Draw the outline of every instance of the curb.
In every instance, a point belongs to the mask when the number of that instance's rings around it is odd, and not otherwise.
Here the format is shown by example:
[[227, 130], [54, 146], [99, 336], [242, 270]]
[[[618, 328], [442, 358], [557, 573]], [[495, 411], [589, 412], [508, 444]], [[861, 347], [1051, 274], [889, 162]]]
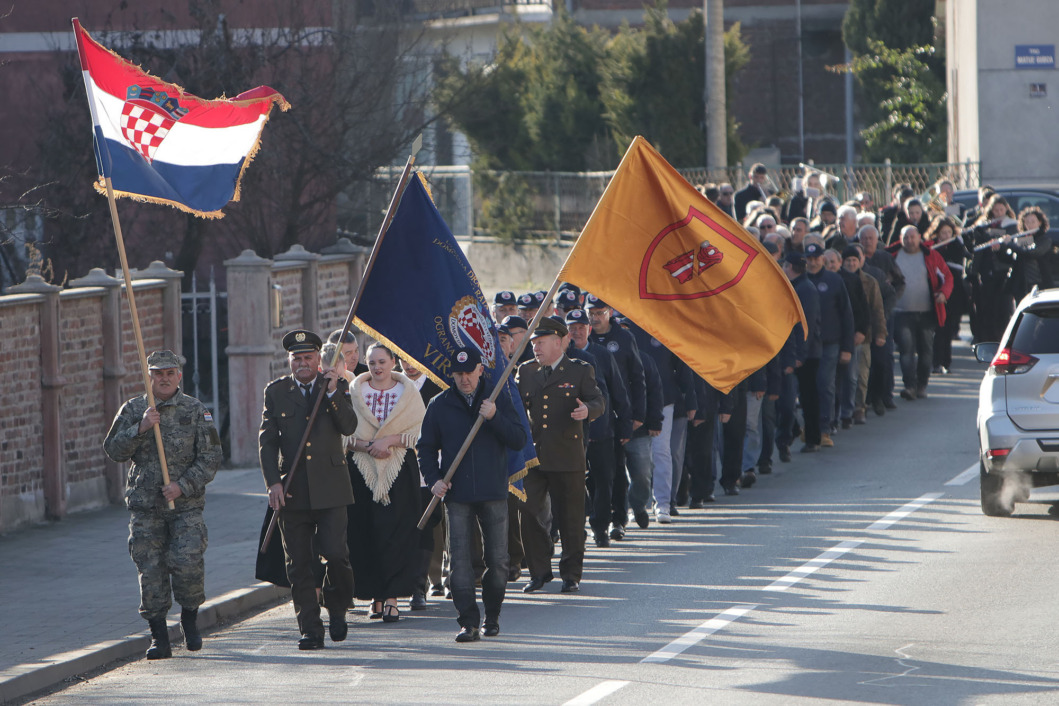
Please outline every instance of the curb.
[[[144, 632], [94, 644], [81, 649], [55, 655], [39, 662], [19, 665], [0, 673], [0, 703], [5, 703], [55, 686], [73, 676], [99, 668], [110, 662], [143, 654], [150, 643], [149, 635]], [[289, 589], [262, 582], [250, 587], [231, 591], [208, 601], [199, 607], [198, 624], [201, 629], [208, 629], [251, 610], [273, 602], [290, 598]], [[169, 621], [170, 638], [176, 644], [183, 644], [183, 638], [178, 619]]]

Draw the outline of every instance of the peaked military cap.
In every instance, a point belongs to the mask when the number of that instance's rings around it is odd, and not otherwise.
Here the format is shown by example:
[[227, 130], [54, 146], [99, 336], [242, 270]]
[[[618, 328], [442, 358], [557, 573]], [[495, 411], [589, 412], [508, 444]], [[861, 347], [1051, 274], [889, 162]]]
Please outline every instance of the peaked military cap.
[[547, 317], [541, 319], [538, 323], [538, 327], [534, 330], [531, 336], [531, 340], [548, 335], [556, 335], [561, 337], [568, 335], [568, 330], [565, 324], [556, 318], [551, 317]]
[[282, 342], [283, 348], [290, 353], [298, 353], [315, 351], [319, 351], [322, 346], [322, 340], [317, 334], [311, 331], [298, 329], [300, 330], [293, 330], [284, 335]]

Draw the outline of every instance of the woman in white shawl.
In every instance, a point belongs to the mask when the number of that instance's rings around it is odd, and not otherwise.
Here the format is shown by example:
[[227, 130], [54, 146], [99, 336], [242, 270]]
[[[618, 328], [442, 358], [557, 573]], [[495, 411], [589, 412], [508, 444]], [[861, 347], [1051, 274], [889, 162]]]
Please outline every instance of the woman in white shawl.
[[387, 347], [377, 343], [368, 348], [368, 372], [355, 377], [351, 394], [358, 421], [355, 434], [348, 441], [349, 465], [355, 501], [348, 509], [348, 541], [355, 582], [355, 598], [372, 601], [369, 617], [395, 623], [399, 618], [396, 598], [411, 596], [415, 589], [420, 539], [417, 524], [421, 514], [420, 476], [414, 448], [426, 408], [414, 384], [402, 374], [394, 371], [395, 356]]

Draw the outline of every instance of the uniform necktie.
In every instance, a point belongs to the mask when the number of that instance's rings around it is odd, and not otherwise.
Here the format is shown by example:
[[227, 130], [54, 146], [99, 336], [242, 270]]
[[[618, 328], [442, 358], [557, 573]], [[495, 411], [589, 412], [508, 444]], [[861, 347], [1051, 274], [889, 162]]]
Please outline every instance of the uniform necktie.
[[300, 385], [303, 391], [303, 394], [306, 400], [310, 399], [312, 387], [311, 384], [303, 383]]
[[543, 371], [544, 369], [544, 376], [546, 380], [548, 379], [553, 371], [553, 368], [550, 366], [544, 366]]

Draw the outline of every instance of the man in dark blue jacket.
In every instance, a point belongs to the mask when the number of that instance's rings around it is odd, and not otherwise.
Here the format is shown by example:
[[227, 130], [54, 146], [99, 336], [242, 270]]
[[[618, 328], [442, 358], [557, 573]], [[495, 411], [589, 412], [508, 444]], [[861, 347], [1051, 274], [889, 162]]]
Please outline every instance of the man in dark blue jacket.
[[[480, 525], [483, 538], [486, 570], [482, 580], [482, 597], [485, 610], [484, 635], [499, 635], [499, 616], [505, 593], [508, 573], [508, 491], [507, 450], [521, 450], [527, 442], [525, 430], [520, 422], [508, 392], [504, 390], [492, 404], [482, 378], [481, 356], [473, 349], [462, 349], [449, 360], [455, 385], [433, 398], [427, 408], [416, 450], [424, 480], [436, 496], [444, 499], [449, 526], [450, 586], [461, 629], [456, 638], [456, 642], [468, 642], [480, 639], [480, 616], [475, 594], [475, 582], [472, 566], [472, 536], [475, 525]], [[478, 416], [485, 420], [449, 483], [444, 482], [442, 468], [449, 468]]]
[[[797, 396], [801, 403], [803, 414], [805, 443], [801, 452], [813, 452], [818, 450], [821, 438], [818, 389], [817, 382], [822, 346], [820, 339], [820, 315], [819, 292], [808, 278], [804, 256], [800, 253], [792, 250], [787, 255], [783, 269], [799, 298], [808, 326], [807, 338], [803, 333], [801, 323], [795, 325], [788, 343], [791, 348], [785, 346], [783, 359], [784, 373], [788, 376], [793, 374], [796, 380]], [[777, 443], [781, 460], [790, 461], [789, 447], [793, 439], [795, 400], [793, 385], [788, 377], [788, 382], [781, 397], [779, 428], [777, 435]]]
[[818, 394], [820, 405], [821, 447], [835, 446], [831, 436], [835, 404], [835, 385], [838, 365], [850, 363], [854, 344], [854, 321], [849, 297], [841, 276], [822, 267], [824, 247], [815, 241], [806, 245], [804, 252], [808, 277], [819, 293], [820, 313], [820, 337], [822, 348], [817, 376]]

